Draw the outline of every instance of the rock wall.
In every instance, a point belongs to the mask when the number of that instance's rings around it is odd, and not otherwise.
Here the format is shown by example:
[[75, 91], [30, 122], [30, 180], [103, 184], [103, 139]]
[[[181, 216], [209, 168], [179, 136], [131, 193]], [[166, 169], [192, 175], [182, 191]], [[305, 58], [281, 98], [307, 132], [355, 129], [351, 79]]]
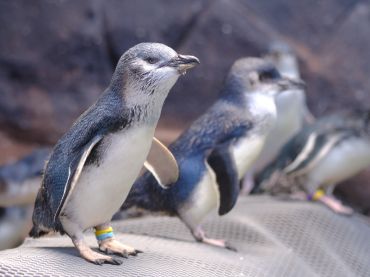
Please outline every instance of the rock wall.
[[163, 136], [169, 142], [185, 126], [204, 111], [217, 98], [218, 90], [229, 67], [236, 58], [251, 55], [262, 55], [273, 41], [284, 40], [290, 44], [299, 57], [303, 77], [308, 85], [308, 104], [316, 116], [333, 110], [369, 106], [370, 94], [370, 38], [369, 34], [370, 16], [370, 3], [365, 0], [274, 0], [192, 0], [182, 1], [160, 0], [156, 1], [140, 0], [133, 1], [109, 0], [70, 0], [50, 1], [2, 0], [0, 6], [0, 150], [0, 163], [15, 159], [38, 145], [53, 144], [83, 110], [92, 104], [108, 83], [117, 61], [123, 52], [138, 42], [155, 41], [166, 43], [182, 53], [197, 55], [203, 64], [184, 78], [175, 86], [166, 103], [160, 125], [161, 129], [166, 131]]

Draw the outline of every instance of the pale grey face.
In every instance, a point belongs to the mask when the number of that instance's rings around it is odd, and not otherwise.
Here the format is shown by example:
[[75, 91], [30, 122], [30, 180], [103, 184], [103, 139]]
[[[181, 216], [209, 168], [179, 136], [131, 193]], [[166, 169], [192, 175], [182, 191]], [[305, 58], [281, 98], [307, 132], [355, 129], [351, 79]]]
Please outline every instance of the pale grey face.
[[169, 90], [174, 84], [179, 76], [199, 63], [199, 61], [196, 57], [192, 56], [179, 55], [171, 48], [163, 44], [157, 43], [141, 43], [129, 49], [121, 58], [117, 67], [118, 74], [122, 74], [126, 84], [130, 86], [135, 87], [143, 92], [151, 95], [155, 93], [159, 93], [163, 90]]
[[299, 80], [294, 80], [281, 76], [277, 69], [269, 62], [263, 59], [257, 58], [242, 58], [235, 62], [232, 68], [231, 73], [237, 76], [238, 78], [243, 84], [247, 93], [259, 93], [264, 94], [270, 96], [274, 96], [279, 93], [283, 91], [299, 88], [301, 88], [304, 83]]

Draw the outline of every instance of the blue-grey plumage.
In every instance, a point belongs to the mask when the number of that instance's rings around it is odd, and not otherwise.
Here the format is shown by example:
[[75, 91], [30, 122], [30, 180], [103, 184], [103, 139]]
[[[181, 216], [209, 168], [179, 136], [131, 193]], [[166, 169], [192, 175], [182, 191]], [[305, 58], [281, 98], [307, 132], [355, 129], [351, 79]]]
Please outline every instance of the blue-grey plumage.
[[23, 242], [28, 233], [32, 215], [33, 205], [41, 182], [41, 178], [45, 163], [49, 155], [50, 149], [44, 148], [40, 148], [17, 161], [0, 167], [0, 250], [16, 247]]
[[[335, 114], [321, 118], [314, 123], [305, 128], [295, 136], [283, 147], [276, 160], [268, 165], [257, 177], [257, 184], [252, 193], [268, 192], [274, 194], [288, 193], [295, 196], [299, 195], [303, 195], [305, 199], [309, 198], [319, 189], [327, 192], [333, 190], [335, 185], [342, 181], [351, 177], [370, 166], [370, 112], [356, 111], [349, 113]], [[338, 213], [351, 213], [350, 209], [341, 205], [341, 203], [332, 196], [325, 196], [318, 199]]]
[[43, 170], [47, 159], [50, 153], [50, 149], [46, 148], [42, 148], [35, 150], [26, 156], [15, 162], [10, 164], [1, 166], [0, 169], [0, 207], [9, 207], [19, 205], [28, 205], [34, 203], [40, 184]]
[[[88, 261], [99, 264], [106, 263], [119, 264], [120, 260], [92, 251], [83, 240], [83, 231], [93, 227], [97, 230], [104, 229], [120, 206], [122, 199], [125, 199], [149, 152], [153, 139], [154, 131], [165, 99], [180, 75], [200, 62], [193, 56], [179, 55], [170, 47], [157, 43], [141, 43], [131, 48], [123, 54], [118, 63], [109, 86], [95, 104], [82, 114], [69, 130], [57, 143], [46, 166], [43, 181], [36, 200], [33, 221], [34, 225], [30, 233], [34, 238], [52, 231], [68, 234], [83, 257]], [[105, 252], [124, 255], [138, 253], [131, 247], [125, 246], [116, 241], [99, 240], [99, 249]]]
[[[287, 90], [276, 96], [275, 100], [277, 112], [277, 116], [275, 124], [267, 137], [263, 148], [257, 160], [254, 164], [252, 171], [247, 174], [243, 184], [243, 193], [247, 193], [253, 188], [253, 175], [259, 172], [269, 163], [274, 160], [285, 143], [301, 130], [302, 126], [307, 123], [312, 123], [314, 119], [306, 104], [306, 99], [305, 90], [302, 88], [294, 88], [296, 89]], [[297, 58], [292, 49], [284, 42], [277, 41], [272, 44], [265, 58], [273, 63], [281, 75], [297, 80], [300, 80], [300, 75]]]
[[228, 247], [224, 241], [208, 238], [201, 228], [201, 223], [207, 215], [217, 210], [219, 215], [227, 214], [236, 203], [239, 191], [239, 181], [258, 155], [266, 135], [273, 124], [275, 117], [275, 109], [274, 98], [275, 94], [281, 91], [299, 85], [289, 80], [281, 77], [272, 64], [262, 59], [254, 58], [243, 58], [234, 63], [225, 81], [224, 86], [217, 101], [199, 118], [169, 147], [178, 162], [180, 172], [178, 181], [167, 190], [162, 189], [157, 186], [152, 174], [146, 173], [136, 181], [127, 199], [122, 208], [127, 209], [134, 206], [146, 209], [155, 212], [165, 212], [179, 217], [191, 231], [196, 240], [223, 247]]

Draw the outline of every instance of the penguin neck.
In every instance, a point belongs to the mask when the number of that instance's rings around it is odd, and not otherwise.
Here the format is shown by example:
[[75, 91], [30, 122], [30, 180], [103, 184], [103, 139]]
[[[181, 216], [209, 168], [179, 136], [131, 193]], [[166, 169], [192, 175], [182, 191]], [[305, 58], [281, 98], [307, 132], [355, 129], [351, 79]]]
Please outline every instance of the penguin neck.
[[245, 95], [245, 90], [241, 82], [232, 79], [228, 81], [227, 81], [220, 93], [220, 98], [224, 101], [232, 103], [233, 105], [244, 106], [246, 101], [244, 93]]
[[272, 127], [276, 119], [277, 113], [275, 101], [274, 97], [261, 93], [256, 92], [254, 93], [245, 94], [245, 96], [247, 107], [246, 111], [251, 119], [255, 124], [256, 128], [261, 131], [264, 131]]
[[111, 88], [113, 94], [121, 98], [124, 108], [129, 111], [130, 116], [132, 120], [138, 124], [143, 124], [152, 126], [156, 126], [159, 119], [164, 102], [169, 92], [170, 88], [147, 88], [143, 91], [142, 88], [135, 86], [127, 86], [117, 89], [117, 87]]
[[146, 92], [138, 91], [140, 92], [135, 92], [130, 95], [125, 94], [124, 98], [124, 102], [127, 108], [131, 110], [134, 116], [138, 121], [143, 122], [150, 124], [156, 125], [159, 119], [164, 101], [168, 93], [168, 92], [161, 93], [149, 95], [142, 95]]

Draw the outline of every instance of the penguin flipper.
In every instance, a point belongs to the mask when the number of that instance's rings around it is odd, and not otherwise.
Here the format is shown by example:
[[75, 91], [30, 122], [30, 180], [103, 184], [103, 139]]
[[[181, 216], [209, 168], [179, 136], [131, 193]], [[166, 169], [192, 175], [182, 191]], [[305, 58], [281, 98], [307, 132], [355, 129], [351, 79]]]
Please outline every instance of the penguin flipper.
[[64, 190], [63, 194], [56, 212], [54, 216], [54, 219], [58, 217], [60, 213], [63, 209], [66, 202], [68, 198], [71, 194], [79, 178], [85, 163], [95, 145], [100, 142], [104, 135], [96, 135], [82, 150], [78, 156], [71, 162], [69, 168], [68, 167], [69, 174]]
[[343, 140], [351, 134], [351, 130], [341, 129], [335, 129], [330, 132], [318, 133], [312, 133], [308, 138], [306, 142], [302, 147], [301, 151], [295, 158], [291, 163], [284, 168], [284, 173], [289, 174], [298, 175], [306, 173], [312, 168], [330, 152], [332, 148]]
[[223, 215], [229, 212], [233, 208], [236, 203], [237, 198], [239, 194], [240, 189], [237, 171], [234, 159], [232, 157], [229, 148], [230, 144], [222, 144], [213, 150], [208, 158], [208, 162], [211, 167], [215, 172], [220, 194], [220, 200], [219, 215]]
[[153, 175], [162, 188], [167, 188], [171, 184], [175, 183], [178, 179], [179, 175], [179, 169], [176, 160], [173, 155], [167, 147], [160, 142], [157, 138], [153, 137], [152, 145], [144, 165]]

